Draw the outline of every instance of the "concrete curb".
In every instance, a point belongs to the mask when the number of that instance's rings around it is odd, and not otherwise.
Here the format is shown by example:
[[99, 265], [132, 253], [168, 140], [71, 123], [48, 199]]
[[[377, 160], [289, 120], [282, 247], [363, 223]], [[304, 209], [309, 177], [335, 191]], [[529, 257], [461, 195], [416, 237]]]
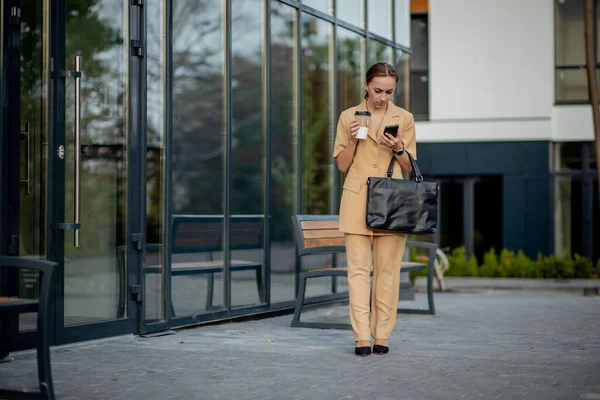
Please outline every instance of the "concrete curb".
[[[596, 279], [577, 279], [565, 280], [543, 279], [500, 278], [476, 278], [446, 277], [444, 280], [449, 291], [491, 290], [519, 290], [542, 291], [559, 291], [582, 292], [598, 291], [600, 288], [600, 280]], [[421, 292], [426, 290], [427, 281], [426, 277], [417, 277], [414, 288]]]

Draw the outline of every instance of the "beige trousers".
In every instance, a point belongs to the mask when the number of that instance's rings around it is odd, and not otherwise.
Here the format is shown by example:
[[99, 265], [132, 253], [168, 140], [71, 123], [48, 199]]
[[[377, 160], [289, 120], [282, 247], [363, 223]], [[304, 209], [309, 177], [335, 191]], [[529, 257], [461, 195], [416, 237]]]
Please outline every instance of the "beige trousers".
[[[396, 320], [399, 295], [400, 269], [406, 241], [406, 235], [372, 236], [345, 234], [348, 275], [350, 317], [355, 341], [367, 341], [371, 338], [387, 340], [393, 330]], [[373, 269], [372, 295], [371, 290], [370, 273]], [[369, 321], [369, 312], [371, 316]]]

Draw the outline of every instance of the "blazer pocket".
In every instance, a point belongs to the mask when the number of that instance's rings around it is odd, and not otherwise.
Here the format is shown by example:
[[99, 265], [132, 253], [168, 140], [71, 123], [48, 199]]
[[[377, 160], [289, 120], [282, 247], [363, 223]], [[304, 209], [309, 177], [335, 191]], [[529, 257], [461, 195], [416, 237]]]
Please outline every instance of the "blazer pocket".
[[356, 179], [347, 177], [344, 182], [343, 189], [348, 190], [357, 194], [359, 194], [361, 190], [362, 183], [361, 180]]

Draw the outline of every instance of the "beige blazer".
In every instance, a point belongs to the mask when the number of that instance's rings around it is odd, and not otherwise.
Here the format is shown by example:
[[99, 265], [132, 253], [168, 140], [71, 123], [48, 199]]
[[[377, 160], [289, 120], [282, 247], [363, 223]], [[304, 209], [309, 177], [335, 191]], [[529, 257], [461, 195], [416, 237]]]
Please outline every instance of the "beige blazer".
[[[344, 182], [339, 213], [339, 230], [345, 233], [365, 235], [382, 235], [382, 233], [375, 233], [366, 226], [367, 178], [371, 176], [385, 177], [392, 154], [391, 149], [379, 144], [378, 136], [383, 134], [384, 126], [398, 124], [403, 146], [416, 160], [416, 139], [413, 114], [395, 105], [390, 102], [377, 132], [370, 127], [367, 139], [358, 141], [353, 161], [348, 171]], [[338, 121], [333, 155], [334, 159], [346, 148], [350, 139], [350, 124], [355, 119], [354, 115], [355, 111], [366, 111], [366, 100], [361, 103], [342, 112]], [[402, 179], [402, 174], [400, 166], [396, 161], [393, 177]]]

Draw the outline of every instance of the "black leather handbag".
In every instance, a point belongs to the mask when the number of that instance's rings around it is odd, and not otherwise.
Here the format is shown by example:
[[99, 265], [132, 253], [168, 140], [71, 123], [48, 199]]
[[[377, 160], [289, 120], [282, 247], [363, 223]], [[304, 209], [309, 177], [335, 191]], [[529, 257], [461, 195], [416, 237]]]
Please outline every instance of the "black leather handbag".
[[428, 182], [424, 181], [416, 162], [410, 153], [406, 152], [410, 159], [412, 167], [413, 180], [392, 179], [394, 168], [396, 161], [393, 155], [385, 177], [369, 177], [367, 181], [368, 190], [367, 195], [366, 226], [374, 231], [381, 231], [420, 235], [426, 235], [435, 233], [437, 228], [437, 215], [439, 186], [437, 182]]

